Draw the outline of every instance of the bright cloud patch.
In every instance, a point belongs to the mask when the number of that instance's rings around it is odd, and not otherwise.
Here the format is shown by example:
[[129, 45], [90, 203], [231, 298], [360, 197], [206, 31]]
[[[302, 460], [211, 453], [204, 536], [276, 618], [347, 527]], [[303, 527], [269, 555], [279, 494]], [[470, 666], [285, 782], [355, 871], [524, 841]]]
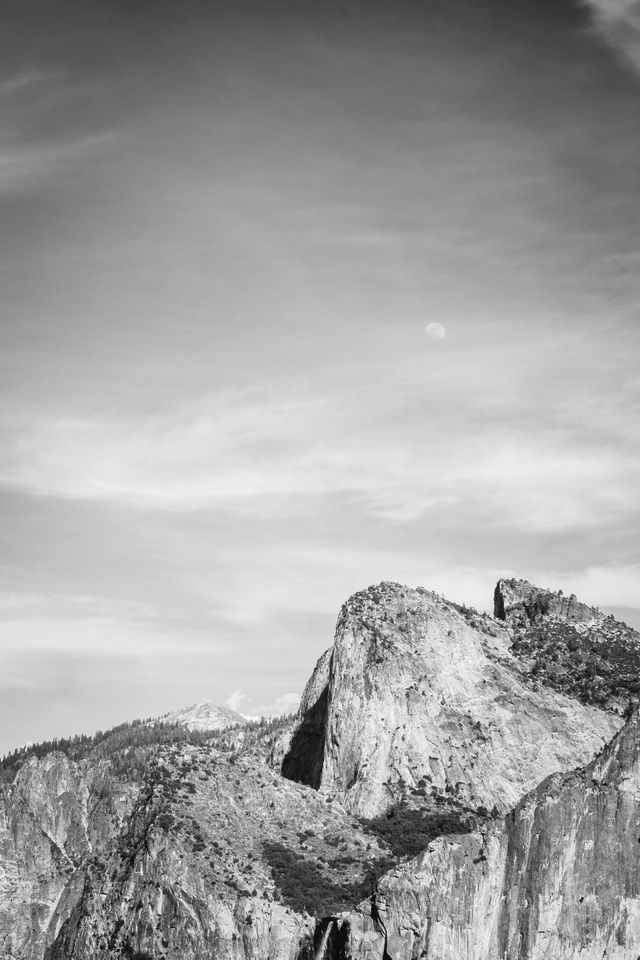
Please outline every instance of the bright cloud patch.
[[271, 703], [256, 703], [246, 694], [240, 690], [236, 690], [229, 695], [225, 704], [237, 712], [250, 719], [286, 715], [297, 712], [300, 701], [300, 695], [295, 693], [289, 693], [278, 696]]
[[622, 54], [627, 62], [631, 64], [640, 72], [640, 0], [587, 0], [587, 5], [593, 12], [599, 28], [612, 46]]

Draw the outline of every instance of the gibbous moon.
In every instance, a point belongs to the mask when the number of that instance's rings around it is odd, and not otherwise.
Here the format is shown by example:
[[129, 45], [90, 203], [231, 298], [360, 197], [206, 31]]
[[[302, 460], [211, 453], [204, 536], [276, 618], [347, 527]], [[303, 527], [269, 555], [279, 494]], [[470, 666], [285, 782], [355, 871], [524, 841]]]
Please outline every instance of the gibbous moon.
[[433, 340], [440, 340], [444, 339], [446, 335], [446, 331], [444, 326], [436, 321], [427, 325], [425, 329], [425, 332], [428, 337]]

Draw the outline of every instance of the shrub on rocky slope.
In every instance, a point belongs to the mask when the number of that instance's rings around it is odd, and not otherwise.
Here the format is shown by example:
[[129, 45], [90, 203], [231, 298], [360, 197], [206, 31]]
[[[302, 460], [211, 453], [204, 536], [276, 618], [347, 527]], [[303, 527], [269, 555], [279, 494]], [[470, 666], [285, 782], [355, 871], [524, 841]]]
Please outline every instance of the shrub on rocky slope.
[[508, 625], [512, 634], [511, 651], [525, 667], [524, 674], [538, 687], [543, 684], [577, 699], [584, 704], [594, 704], [615, 712], [628, 714], [640, 696], [640, 634], [625, 624], [602, 614], [596, 609], [579, 603], [574, 596], [567, 598], [559, 591], [542, 590], [525, 581], [499, 581], [496, 589], [495, 610]]
[[[635, 960], [640, 950], [640, 883], [633, 854], [640, 831], [637, 739], [627, 734], [594, 765], [562, 779], [558, 774], [588, 760], [622, 724], [612, 688], [603, 700], [599, 693], [616, 672], [632, 682], [637, 638], [571, 598], [537, 596], [536, 588], [521, 581], [504, 589], [502, 620], [450, 603], [432, 592], [383, 583], [352, 596], [340, 613], [334, 646], [320, 660], [306, 689], [299, 717], [199, 733], [165, 724], [127, 724], [103, 734], [35, 746], [5, 758], [0, 786], [0, 955], [17, 960], [202, 960], [305, 960], [324, 951], [326, 960], [392, 955], [395, 960], [429, 957], [462, 960], [522, 960], [551, 955], [558, 960], [608, 958]], [[533, 658], [574, 665], [595, 652], [615, 668], [574, 669], [574, 687], [545, 666], [532, 671]], [[578, 878], [588, 907], [565, 904], [557, 891], [576, 891]], [[553, 775], [504, 819], [499, 816], [549, 773]], [[591, 883], [579, 864], [584, 859], [596, 879]], [[616, 851], [614, 869], [607, 868], [607, 850]]]

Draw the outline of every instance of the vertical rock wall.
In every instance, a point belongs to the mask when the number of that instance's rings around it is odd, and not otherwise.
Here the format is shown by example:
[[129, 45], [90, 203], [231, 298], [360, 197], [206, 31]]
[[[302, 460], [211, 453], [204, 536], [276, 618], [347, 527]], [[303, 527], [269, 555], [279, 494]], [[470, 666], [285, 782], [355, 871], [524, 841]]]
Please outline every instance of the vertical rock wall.
[[[553, 776], [527, 796], [505, 819], [467, 836], [438, 838], [421, 857], [383, 877], [380, 886], [380, 900], [388, 933], [388, 951], [393, 960], [530, 960], [637, 960], [640, 950], [640, 726], [636, 715], [597, 760], [578, 772]], [[349, 951], [353, 960], [380, 960], [384, 939], [366, 904], [344, 920], [349, 927]]]
[[357, 814], [370, 817], [384, 811], [404, 791], [421, 782], [466, 804], [506, 810], [551, 772], [571, 768], [590, 759], [620, 727], [622, 719], [597, 707], [586, 706], [548, 687], [537, 691], [525, 683], [509, 648], [509, 631], [492, 620], [460, 609], [432, 593], [384, 583], [352, 597], [342, 609], [331, 654], [318, 666], [314, 690], [326, 675], [324, 692], [312, 705], [308, 697], [283, 768], [284, 775], [337, 795]]

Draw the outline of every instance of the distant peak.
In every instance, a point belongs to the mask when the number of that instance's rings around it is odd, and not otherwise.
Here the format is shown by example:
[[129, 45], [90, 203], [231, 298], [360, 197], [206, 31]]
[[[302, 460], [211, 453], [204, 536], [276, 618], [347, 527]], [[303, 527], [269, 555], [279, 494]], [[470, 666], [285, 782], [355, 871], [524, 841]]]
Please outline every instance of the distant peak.
[[169, 722], [182, 724], [191, 730], [208, 730], [225, 729], [232, 726], [243, 725], [247, 722], [246, 718], [237, 712], [226, 706], [216, 704], [208, 700], [204, 700], [186, 707], [174, 710], [165, 715], [160, 719]]

